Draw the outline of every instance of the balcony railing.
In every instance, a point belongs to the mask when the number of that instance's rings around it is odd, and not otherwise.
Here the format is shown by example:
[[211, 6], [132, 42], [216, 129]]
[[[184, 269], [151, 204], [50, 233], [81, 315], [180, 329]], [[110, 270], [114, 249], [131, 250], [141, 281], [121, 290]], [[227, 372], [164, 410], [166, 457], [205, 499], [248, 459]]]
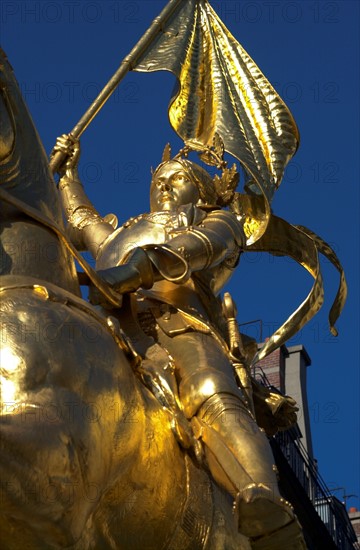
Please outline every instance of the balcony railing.
[[[334, 543], [339, 550], [360, 550], [360, 546], [345, 507], [337, 498], [332, 495], [318, 471], [317, 464], [309, 456], [306, 450], [298, 436], [299, 431], [293, 428], [289, 430], [277, 433], [274, 439], [308, 497], [317, 513], [326, 527]], [[260, 383], [274, 391], [280, 393], [278, 389], [270, 385], [266, 375], [261, 367], [256, 366], [253, 372], [253, 376]]]
[[343, 550], [349, 550], [360, 549], [356, 536], [344, 505], [335, 497], [331, 494], [324, 481], [317, 470], [317, 464], [309, 458], [306, 450], [299, 439], [294, 439], [291, 429], [287, 431], [278, 433], [275, 438], [283, 454], [286, 458], [290, 466], [331, 536], [338, 549]]

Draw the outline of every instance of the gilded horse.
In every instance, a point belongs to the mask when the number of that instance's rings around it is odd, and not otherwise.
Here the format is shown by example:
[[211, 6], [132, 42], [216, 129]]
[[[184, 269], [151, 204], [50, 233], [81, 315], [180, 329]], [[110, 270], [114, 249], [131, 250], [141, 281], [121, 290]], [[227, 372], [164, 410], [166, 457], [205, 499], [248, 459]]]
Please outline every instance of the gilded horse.
[[[138, 359], [116, 320], [101, 313], [82, 299], [72, 251], [64, 236], [61, 211], [55, 186], [42, 145], [21, 96], [10, 65], [1, 51], [0, 64], [0, 107], [2, 123], [0, 141], [1, 205], [1, 382], [0, 537], [2, 550], [71, 548], [75, 550], [98, 549], [249, 549], [249, 540], [237, 532], [231, 498], [214, 483], [204, 468], [199, 466], [195, 456], [182, 448], [174, 435], [171, 416], [137, 376]], [[92, 272], [93, 282], [100, 284]]]

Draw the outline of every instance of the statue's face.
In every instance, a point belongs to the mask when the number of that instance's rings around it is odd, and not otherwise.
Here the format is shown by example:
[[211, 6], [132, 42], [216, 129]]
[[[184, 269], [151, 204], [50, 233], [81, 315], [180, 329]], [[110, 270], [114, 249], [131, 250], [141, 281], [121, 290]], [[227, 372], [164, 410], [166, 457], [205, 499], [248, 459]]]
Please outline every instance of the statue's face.
[[190, 179], [188, 175], [184, 170], [180, 163], [175, 161], [170, 161], [165, 164], [155, 173], [151, 183], [150, 194], [150, 205], [151, 211], [171, 211], [182, 205], [191, 203], [196, 204], [200, 197], [198, 188]]

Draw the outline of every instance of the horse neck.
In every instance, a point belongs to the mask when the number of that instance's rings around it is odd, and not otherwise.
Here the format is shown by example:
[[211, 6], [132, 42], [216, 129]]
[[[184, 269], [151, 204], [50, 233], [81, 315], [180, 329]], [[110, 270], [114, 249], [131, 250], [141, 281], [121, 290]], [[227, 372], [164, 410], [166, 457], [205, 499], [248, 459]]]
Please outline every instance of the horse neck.
[[55, 184], [49, 169], [47, 158], [36, 130], [21, 95], [12, 71], [4, 54], [0, 49], [0, 114], [2, 121], [0, 140], [0, 177], [1, 187], [9, 196], [22, 202], [24, 209], [5, 202], [0, 205], [1, 257], [0, 273], [35, 277], [55, 284], [79, 295], [74, 262], [54, 232], [47, 228], [38, 220], [32, 219], [26, 211], [27, 206], [53, 221], [62, 228], [62, 215]]

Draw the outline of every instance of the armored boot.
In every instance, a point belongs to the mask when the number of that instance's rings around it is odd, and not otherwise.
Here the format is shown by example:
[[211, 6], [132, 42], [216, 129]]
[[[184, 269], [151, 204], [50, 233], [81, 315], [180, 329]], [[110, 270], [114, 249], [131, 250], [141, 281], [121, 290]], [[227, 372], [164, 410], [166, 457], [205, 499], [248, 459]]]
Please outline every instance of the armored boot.
[[205, 442], [205, 453], [209, 469], [216, 482], [234, 496], [235, 508], [238, 518], [239, 531], [250, 538], [254, 549], [259, 550], [302, 550], [306, 549], [300, 526], [290, 504], [281, 497], [278, 488], [273, 455], [265, 434], [257, 425], [254, 419], [239, 398], [231, 394], [218, 393], [206, 400], [199, 410], [193, 423], [198, 436]]

